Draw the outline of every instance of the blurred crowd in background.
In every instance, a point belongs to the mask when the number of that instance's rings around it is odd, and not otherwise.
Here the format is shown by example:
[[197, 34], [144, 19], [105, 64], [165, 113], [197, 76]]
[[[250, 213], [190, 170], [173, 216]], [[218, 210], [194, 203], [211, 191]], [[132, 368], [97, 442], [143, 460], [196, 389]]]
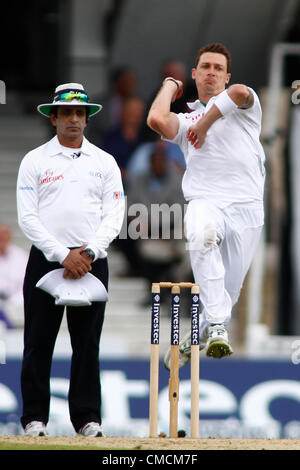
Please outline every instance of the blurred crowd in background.
[[[127, 209], [121, 234], [112, 244], [111, 248], [120, 252], [124, 258], [126, 267], [117, 274], [121, 277], [143, 277], [149, 284], [149, 294], [143, 303], [146, 307], [150, 302], [150, 284], [155, 281], [193, 281], [188, 254], [185, 248], [183, 225], [185, 203], [181, 188], [181, 181], [185, 168], [184, 156], [178, 146], [163, 140], [146, 125], [147, 114], [164, 78], [171, 76], [184, 82], [184, 95], [171, 105], [175, 113], [188, 111], [187, 103], [197, 99], [194, 81], [189, 79], [186, 68], [183, 63], [175, 60], [167, 60], [162, 64], [160, 81], [153, 90], [152, 94], [147, 102], [137, 94], [138, 85], [136, 74], [130, 66], [124, 66], [112, 71], [110, 79], [111, 89], [103, 95], [89, 97], [91, 101], [100, 103], [104, 106], [101, 112], [89, 120], [85, 135], [94, 144], [114, 156], [121, 171], [127, 204]], [[1, 225], [0, 232], [0, 321], [7, 328], [19, 327], [22, 322], [22, 288], [28, 254], [13, 243], [13, 233], [9, 226]], [[142, 204], [150, 218], [139, 221], [136, 232], [143, 235], [133, 238], [129, 232], [130, 224], [138, 214], [130, 214], [129, 208], [136, 204]], [[169, 220], [170, 227], [167, 236], [163, 233], [161, 224]], [[151, 217], [151, 208], [155, 204], [160, 217]], [[176, 235], [175, 225], [183, 228], [180, 236]], [[174, 212], [169, 210], [174, 205], [178, 209]], [[154, 241], [152, 234], [156, 233]], [[159, 226], [153, 227], [154, 223]]]
[[23, 283], [28, 256], [27, 252], [23, 249], [15, 244], [13, 240], [13, 234], [11, 228], [6, 225], [0, 225], [0, 337], [2, 328], [11, 329], [20, 326], [20, 321], [23, 317]]

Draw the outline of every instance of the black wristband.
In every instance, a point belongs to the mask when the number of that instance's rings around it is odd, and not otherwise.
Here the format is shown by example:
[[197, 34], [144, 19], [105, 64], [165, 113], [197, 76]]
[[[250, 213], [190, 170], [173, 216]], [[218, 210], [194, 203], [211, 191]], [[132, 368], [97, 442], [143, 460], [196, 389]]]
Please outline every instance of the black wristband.
[[166, 81], [172, 81], [176, 84], [178, 89], [179, 89], [179, 85], [176, 80], [172, 77], [168, 77], [164, 79], [164, 83]]

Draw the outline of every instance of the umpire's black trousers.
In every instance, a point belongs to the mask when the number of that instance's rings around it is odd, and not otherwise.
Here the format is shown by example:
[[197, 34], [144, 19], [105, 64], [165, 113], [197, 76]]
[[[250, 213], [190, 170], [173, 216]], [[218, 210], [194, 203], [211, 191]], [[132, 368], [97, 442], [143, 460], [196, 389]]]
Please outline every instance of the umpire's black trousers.
[[[50, 394], [50, 375], [53, 351], [63, 316], [64, 306], [55, 306], [55, 301], [53, 297], [35, 286], [39, 279], [49, 271], [62, 267], [59, 263], [47, 261], [42, 252], [33, 246], [29, 258], [24, 281], [24, 311], [25, 315], [24, 332], [24, 348], [21, 377], [21, 386], [23, 401], [23, 413], [21, 419], [21, 423], [24, 428], [29, 422], [37, 420], [47, 424], [49, 416]], [[90, 421], [101, 423], [101, 390], [99, 368], [99, 346], [105, 310], [105, 302], [93, 302], [91, 306], [83, 307], [66, 307], [67, 323], [71, 341], [72, 353], [69, 394], [69, 408], [71, 421], [76, 431], [85, 424]], [[108, 264], [106, 258], [97, 260], [92, 265], [92, 273], [103, 282], [106, 288], [108, 287]]]

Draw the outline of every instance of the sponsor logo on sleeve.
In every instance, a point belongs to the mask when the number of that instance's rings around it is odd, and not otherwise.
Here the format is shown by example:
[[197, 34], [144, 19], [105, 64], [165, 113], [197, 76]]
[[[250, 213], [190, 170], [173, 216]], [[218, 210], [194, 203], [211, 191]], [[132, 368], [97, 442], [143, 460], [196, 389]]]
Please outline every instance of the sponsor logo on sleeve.
[[123, 191], [115, 191], [117, 192], [113, 192], [113, 199], [117, 200], [124, 199], [125, 197], [125, 195]]
[[31, 186], [25, 185], [27, 186], [19, 186], [19, 190], [26, 191], [34, 191], [34, 188]]

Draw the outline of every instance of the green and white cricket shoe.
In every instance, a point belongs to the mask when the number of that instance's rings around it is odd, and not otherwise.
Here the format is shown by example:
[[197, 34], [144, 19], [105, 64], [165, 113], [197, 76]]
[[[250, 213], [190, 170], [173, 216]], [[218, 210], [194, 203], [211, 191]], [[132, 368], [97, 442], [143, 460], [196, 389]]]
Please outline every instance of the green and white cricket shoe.
[[[233, 354], [233, 350], [229, 342], [228, 334], [225, 328], [224, 324], [216, 324], [210, 325], [203, 322], [203, 326], [200, 330], [199, 347], [200, 351], [206, 348], [206, 355], [209, 357], [217, 358], [219, 359]], [[191, 361], [191, 335], [189, 330], [179, 344], [179, 368]], [[171, 349], [169, 348], [166, 353], [164, 359], [164, 365], [167, 370], [170, 370], [170, 363]]]
[[80, 428], [77, 434], [81, 436], [90, 437], [106, 437], [106, 436], [100, 424], [96, 422], [89, 422]]
[[28, 423], [24, 429], [26, 437], [27, 436], [35, 437], [42, 436], [47, 436], [47, 434], [46, 427], [44, 423], [40, 421], [33, 421], [29, 423]]
[[[191, 358], [191, 334], [189, 330], [182, 339], [179, 344], [179, 367], [181, 367], [190, 362]], [[169, 348], [165, 355], [164, 360], [164, 365], [167, 370], [170, 370], [170, 364], [171, 348]], [[199, 348], [200, 350], [204, 349], [206, 345], [207, 337], [200, 337], [199, 342]]]
[[208, 327], [208, 335], [206, 355], [209, 357], [220, 358], [231, 355], [233, 351], [228, 339], [228, 334], [225, 328], [224, 324], [215, 324]]

